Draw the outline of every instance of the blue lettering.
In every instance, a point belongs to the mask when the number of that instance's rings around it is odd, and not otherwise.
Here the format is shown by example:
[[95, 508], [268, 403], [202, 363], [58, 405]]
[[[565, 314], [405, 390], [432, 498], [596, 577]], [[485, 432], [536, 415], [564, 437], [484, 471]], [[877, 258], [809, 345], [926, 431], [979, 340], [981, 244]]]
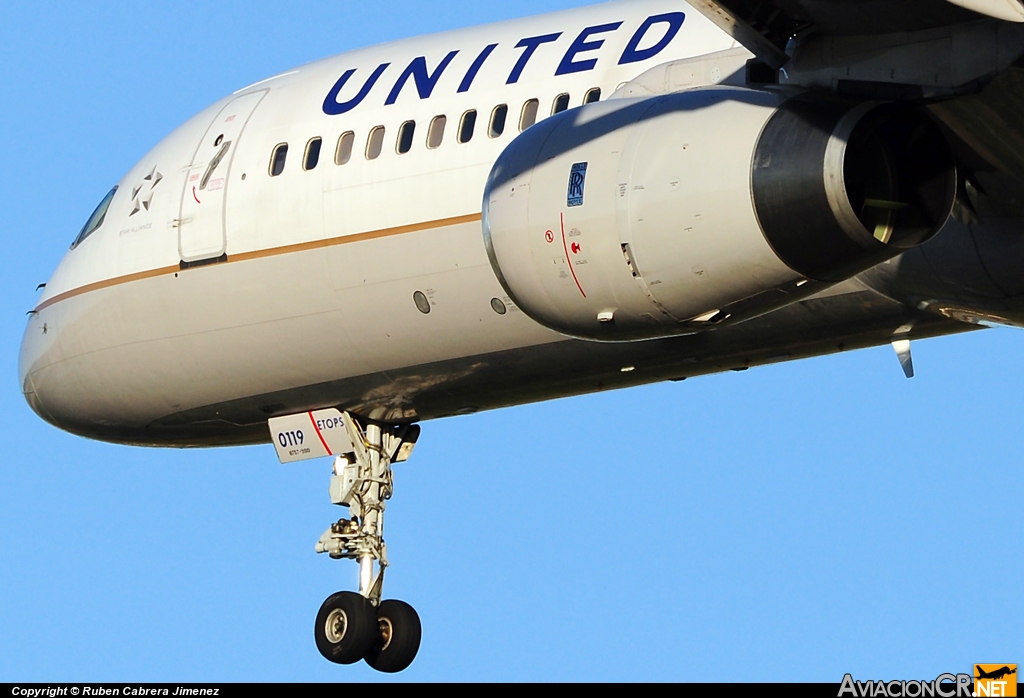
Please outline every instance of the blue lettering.
[[484, 48], [474, 61], [467, 72], [457, 91], [459, 93], [467, 92], [470, 88], [477, 74], [485, 61], [497, 46], [499, 44], [490, 44]]
[[[628, 41], [618, 61], [619, 65], [645, 61], [662, 52], [677, 36], [685, 20], [684, 12], [669, 12], [648, 17], [638, 28]], [[594, 70], [599, 57], [577, 59], [582, 54], [599, 50], [605, 42], [604, 38], [592, 39], [593, 36], [614, 31], [620, 28], [623, 22], [615, 22], [584, 28], [566, 51], [555, 72], [556, 76]], [[385, 105], [395, 104], [409, 79], [414, 80], [420, 100], [429, 98], [443, 73], [460, 51], [454, 50], [448, 53], [432, 73], [428, 69], [426, 57], [422, 56], [413, 59], [400, 75], [385, 101]], [[365, 81], [355, 96], [346, 101], [338, 101], [341, 93], [356, 72], [355, 68], [347, 70], [334, 85], [324, 100], [323, 110], [326, 115], [338, 115], [347, 113], [362, 103], [391, 63], [381, 63]], [[527, 65], [539, 47], [560, 39], [561, 32], [523, 38], [514, 46], [523, 50], [506, 80], [506, 84], [514, 84], [519, 81]], [[498, 45], [492, 43], [484, 47], [472, 62], [457, 89], [458, 94], [468, 92], [483, 66]], [[666, 25], [662, 37], [647, 47], [641, 49], [655, 25]]]
[[556, 41], [561, 36], [561, 32], [557, 33], [526, 38], [517, 43], [515, 48], [526, 48], [515, 65], [508, 78], [505, 84], [513, 84], [518, 81], [527, 63], [538, 47], [542, 44]]
[[448, 53], [435, 70], [433, 74], [428, 73], [425, 57], [421, 56], [414, 59], [402, 73], [398, 79], [384, 104], [389, 105], [396, 103], [400, 91], [411, 76], [414, 80], [420, 99], [425, 99], [429, 98], [438, 80], [443, 72], [457, 54], [459, 50], [455, 50]]
[[620, 28], [622, 21], [585, 28], [570, 46], [555, 72], [555, 76], [592, 70], [596, 65], [598, 59], [594, 58], [573, 62], [576, 55], [580, 53], [597, 50], [602, 46], [605, 40], [586, 41], [591, 35], [610, 32]]
[[356, 96], [347, 102], [338, 102], [338, 96], [348, 81], [357, 70], [351, 69], [345, 72], [335, 84], [325, 99], [323, 106], [324, 113], [328, 115], [338, 115], [346, 113], [360, 104], [365, 98], [376, 82], [391, 63], [384, 63], [379, 65], [375, 71], [364, 84]]
[[[661, 52], [675, 38], [685, 19], [685, 14], [681, 12], [672, 12], [648, 17], [631, 38], [626, 46], [618, 63], [620, 65], [647, 60]], [[639, 45], [651, 27], [662, 22], [669, 25], [665, 34], [659, 41], [649, 48], [639, 49]]]

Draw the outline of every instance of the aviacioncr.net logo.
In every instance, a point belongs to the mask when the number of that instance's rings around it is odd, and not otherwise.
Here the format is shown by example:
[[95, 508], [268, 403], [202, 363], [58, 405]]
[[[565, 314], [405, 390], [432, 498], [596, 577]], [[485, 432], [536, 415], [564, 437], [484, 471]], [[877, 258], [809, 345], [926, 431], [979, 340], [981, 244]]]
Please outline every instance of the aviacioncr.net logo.
[[849, 672], [844, 677], [837, 698], [848, 696], [856, 698], [872, 698], [877, 697], [902, 698], [973, 698], [971, 686], [972, 678], [971, 674], [959, 674], [945, 673], [930, 681], [919, 680], [865, 681], [855, 681]]

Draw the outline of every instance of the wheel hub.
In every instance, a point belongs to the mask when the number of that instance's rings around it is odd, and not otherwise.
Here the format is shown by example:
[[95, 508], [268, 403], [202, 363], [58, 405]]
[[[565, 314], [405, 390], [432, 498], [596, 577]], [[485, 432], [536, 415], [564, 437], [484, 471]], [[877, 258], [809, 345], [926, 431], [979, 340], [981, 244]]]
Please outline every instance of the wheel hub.
[[391, 621], [386, 618], [380, 618], [379, 622], [381, 634], [383, 641], [382, 651], [387, 649], [391, 642], [393, 634], [393, 627]]
[[339, 643], [344, 638], [347, 628], [347, 615], [340, 609], [333, 609], [327, 618], [325, 625], [325, 637], [332, 643]]

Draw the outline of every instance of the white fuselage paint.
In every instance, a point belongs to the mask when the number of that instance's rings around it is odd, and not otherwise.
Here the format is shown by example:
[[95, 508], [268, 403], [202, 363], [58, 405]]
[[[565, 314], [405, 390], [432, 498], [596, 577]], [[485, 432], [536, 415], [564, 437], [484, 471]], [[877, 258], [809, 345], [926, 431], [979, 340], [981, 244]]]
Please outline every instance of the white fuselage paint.
[[[19, 370], [27, 398], [39, 413], [62, 428], [102, 438], [145, 443], [135, 431], [158, 419], [204, 406], [349, 378], [564, 341], [511, 306], [488, 263], [480, 233], [481, 196], [491, 164], [517, 133], [521, 107], [530, 99], [539, 99], [538, 120], [549, 114], [556, 95], [568, 92], [571, 106], [579, 106], [587, 89], [600, 88], [604, 97], [654, 65], [731, 48], [733, 40], [683, 3], [655, 0], [600, 6], [396, 42], [319, 61], [236, 92], [201, 112], [165, 139], [124, 176], [101, 227], [65, 256], [28, 321]], [[425, 373], [359, 399], [359, 404], [379, 403], [381, 417], [415, 419], [408, 395], [445, 378]], [[678, 34], [655, 55], [620, 65], [623, 54], [642, 55], [672, 23], [651, 24], [639, 43], [629, 44], [649, 17], [685, 12]], [[357, 106], [341, 114], [325, 114], [325, 98], [346, 71], [355, 70], [333, 103], [351, 101], [372, 73], [384, 63], [390, 64]], [[393, 101], [389, 99], [404, 69], [423, 57], [427, 78], [456, 50], [433, 87], [410, 76]], [[517, 81], [509, 84], [511, 72], [530, 47], [516, 47], [526, 38], [559, 34], [557, 39], [538, 44]], [[456, 141], [460, 118], [471, 108], [478, 112], [474, 136], [467, 144]], [[385, 129], [381, 155], [372, 161], [364, 156], [369, 132], [380, 125]], [[439, 114], [448, 119], [440, 147], [426, 147], [428, 125]], [[501, 137], [487, 136], [491, 111], [507, 103], [507, 123]], [[333, 162], [340, 135], [354, 132], [351, 160], [341, 166]], [[416, 121], [410, 152], [396, 153], [398, 131], [405, 121]], [[306, 172], [303, 153], [313, 138], [323, 139], [319, 163]], [[285, 142], [289, 148], [283, 173], [270, 176], [272, 151]], [[476, 58], [494, 44], [467, 91], [459, 91]], [[556, 75], [560, 65], [592, 61], [593, 68]], [[430, 300], [430, 314], [422, 314], [412, 300], [418, 290]], [[186, 268], [179, 264], [223, 256], [228, 261]], [[501, 316], [490, 305], [496, 297], [511, 309]], [[296, 411], [333, 405], [294, 404]], [[337, 395], [334, 405], [353, 401], [353, 396]]]

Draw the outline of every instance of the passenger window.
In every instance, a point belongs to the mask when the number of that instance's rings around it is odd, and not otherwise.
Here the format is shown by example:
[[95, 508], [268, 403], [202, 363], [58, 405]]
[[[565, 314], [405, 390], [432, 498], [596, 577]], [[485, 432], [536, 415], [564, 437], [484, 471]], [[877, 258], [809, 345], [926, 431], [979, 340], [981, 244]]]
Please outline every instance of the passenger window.
[[274, 148], [272, 155], [270, 166], [270, 175], [273, 177], [280, 175], [284, 170], [288, 149], [288, 143], [281, 143]]
[[340, 166], [345, 164], [350, 160], [353, 148], [354, 140], [354, 132], [349, 131], [344, 133], [339, 137], [336, 149], [335, 158], [335, 164]]
[[557, 96], [553, 101], [551, 113], [553, 115], [566, 110], [569, 104], [569, 96], [566, 92]]
[[584, 104], [588, 104], [600, 101], [601, 93], [601, 88], [592, 88], [586, 92], [583, 102]]
[[384, 126], [376, 126], [369, 132], [365, 153], [366, 160], [374, 160], [381, 154], [385, 131]]
[[72, 244], [70, 249], [73, 249], [102, 225], [111, 202], [118, 188], [116, 185], [112, 190], [110, 190], [91, 215]]
[[520, 132], [524, 131], [528, 128], [536, 123], [539, 101], [538, 99], [530, 99], [523, 105], [520, 118], [519, 127]]
[[319, 159], [322, 143], [321, 137], [315, 137], [308, 142], [306, 148], [303, 163], [303, 169], [307, 171], [313, 169], [317, 166]]
[[496, 138], [502, 135], [505, 125], [508, 109], [507, 104], [500, 104], [492, 111], [488, 133], [489, 138]]
[[434, 149], [441, 145], [446, 125], [446, 116], [440, 115], [433, 118], [428, 129], [427, 142], [427, 148]]
[[467, 143], [472, 139], [474, 132], [477, 114], [476, 110], [469, 110], [462, 115], [457, 139], [459, 143]]
[[410, 151], [412, 146], [415, 129], [415, 121], [406, 121], [401, 125], [396, 145], [396, 149], [399, 154], [404, 154]]

